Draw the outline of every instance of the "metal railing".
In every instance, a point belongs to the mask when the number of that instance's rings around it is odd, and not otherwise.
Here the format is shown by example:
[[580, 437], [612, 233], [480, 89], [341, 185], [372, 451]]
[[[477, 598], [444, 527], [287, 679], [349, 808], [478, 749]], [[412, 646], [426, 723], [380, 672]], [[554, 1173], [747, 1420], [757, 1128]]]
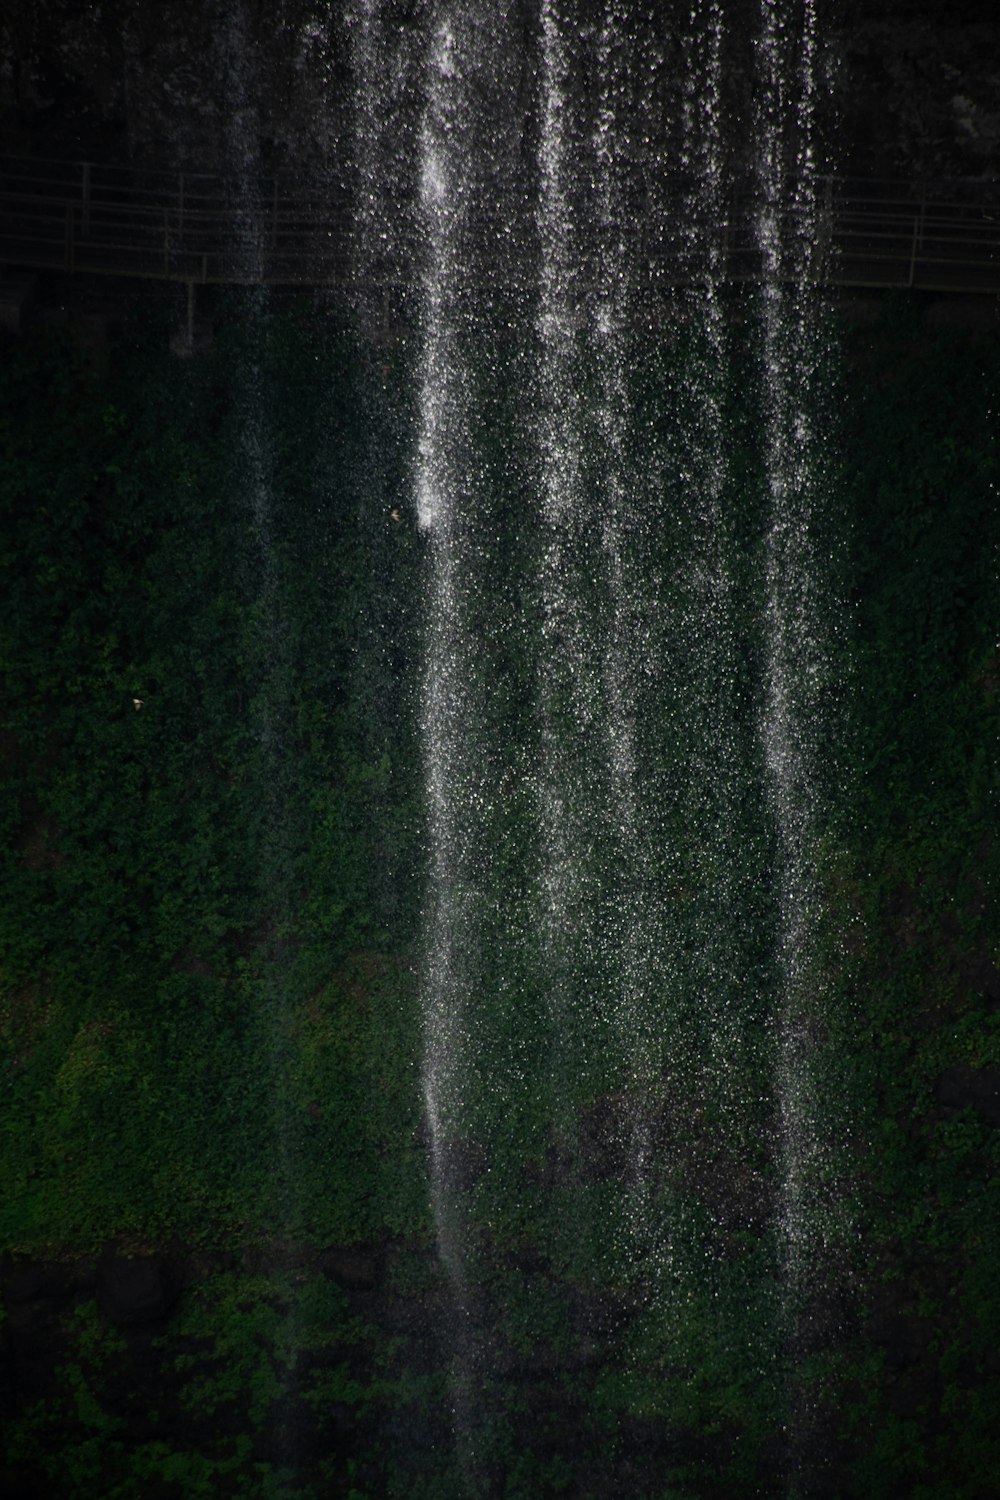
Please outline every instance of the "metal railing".
[[[255, 178], [252, 186], [214, 174], [161, 171], [34, 158], [0, 157], [0, 264], [12, 267], [154, 279], [185, 283], [262, 283], [312, 286], [403, 283], [421, 254], [416, 229], [400, 226], [394, 253], [377, 262], [360, 260], [351, 230], [350, 196], [342, 183], [313, 185], [278, 177]], [[995, 294], [1000, 292], [1000, 183], [969, 180], [931, 184], [822, 178], [807, 233], [817, 242], [821, 278], [834, 285]], [[658, 285], [681, 284], [699, 279], [691, 233], [677, 239], [671, 232], [668, 189], [658, 211], [637, 216], [638, 262]], [[725, 241], [725, 280], [758, 280], [762, 266], [753, 224], [760, 205], [746, 189], [729, 197], [720, 231]], [[515, 246], [506, 245], [491, 268], [492, 281], [513, 285], [523, 277]], [[788, 207], [778, 215], [779, 236], [789, 244], [807, 232]]]

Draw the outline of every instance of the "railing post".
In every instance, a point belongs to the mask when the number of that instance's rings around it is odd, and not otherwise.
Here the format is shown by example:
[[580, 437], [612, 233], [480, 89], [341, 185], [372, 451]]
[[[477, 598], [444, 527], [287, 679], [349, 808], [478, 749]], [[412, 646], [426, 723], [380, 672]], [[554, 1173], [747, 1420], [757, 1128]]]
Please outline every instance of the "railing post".
[[908, 288], [913, 289], [915, 282], [915, 274], [918, 252], [922, 247], [926, 213], [926, 189], [923, 189], [919, 208], [914, 219], [913, 237], [911, 251], [909, 271]]

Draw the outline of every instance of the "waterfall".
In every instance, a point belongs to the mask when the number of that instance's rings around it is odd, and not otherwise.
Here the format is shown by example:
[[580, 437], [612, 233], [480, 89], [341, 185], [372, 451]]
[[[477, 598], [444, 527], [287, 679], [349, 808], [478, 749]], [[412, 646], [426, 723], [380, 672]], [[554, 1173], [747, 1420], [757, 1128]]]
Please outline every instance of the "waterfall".
[[[475, 1434], [506, 1336], [485, 1268], [504, 1215], [533, 1202], [532, 1173], [546, 1172], [563, 1210], [539, 1217], [542, 1256], [576, 1264], [575, 1240], [596, 1245], [621, 1291], [594, 1325], [624, 1368], [642, 1370], [660, 1338], [683, 1364], [709, 1328], [718, 1360], [747, 1359], [791, 1426], [808, 1425], [807, 1399], [783, 1367], [798, 1359], [824, 1237], [833, 1158], [823, 1138], [813, 1054], [823, 1009], [821, 848], [828, 819], [816, 769], [817, 713], [829, 679], [823, 575], [813, 521], [823, 508], [822, 338], [816, 313], [815, 14], [763, 0], [750, 45], [754, 138], [748, 163], [756, 269], [748, 289], [733, 284], [734, 206], [749, 177], [726, 76], [746, 62], [747, 40], [717, 0], [695, 0], [674, 34], [647, 35], [618, 0], [585, 25], [561, 0], [540, 0], [527, 90], [507, 8], [439, 4], [426, 27], [413, 186], [420, 309], [414, 407], [413, 505], [424, 552], [425, 620], [420, 710], [428, 842], [422, 955], [423, 1077], [434, 1225], [452, 1300], [453, 1413], [469, 1486], [482, 1481]], [[383, 61], [404, 46], [372, 3], [359, 21], [358, 67], [372, 82], [359, 106], [364, 216], [381, 190], [375, 179], [385, 152]], [[734, 459], [740, 325], [756, 350], [759, 491]], [[507, 1109], [545, 1111], [519, 1186], [508, 1191], [497, 1138], [506, 1090]], [[529, 396], [504, 438], [524, 451], [498, 465], [490, 447], [496, 387], [515, 372]], [[658, 341], [684, 353], [683, 378], [654, 393], [642, 384], [661, 357]], [[789, 1484], [805, 1483], [806, 1448], [792, 1433]], [[513, 791], [532, 824], [517, 835], [503, 800]], [[367, 229], [361, 257], [385, 256], [388, 232]], [[497, 707], [524, 693], [517, 717]], [[770, 1330], [754, 1347], [753, 1319]], [[399, 157], [386, 169], [398, 193]]]
[[[812, 1303], [829, 1275], [829, 1257], [843, 1231], [831, 1191], [836, 1179], [835, 1144], [824, 1125], [818, 1060], [825, 1024], [826, 983], [819, 940], [823, 903], [822, 845], [829, 814], [824, 805], [816, 736], [823, 722], [823, 699], [831, 681], [827, 620], [830, 605], [822, 596], [823, 562], [816, 549], [815, 528], [825, 499], [826, 465], [823, 437], [822, 335], [814, 296], [819, 246], [814, 138], [816, 22], [813, 0], [805, 0], [798, 36], [785, 25], [780, 7], [770, 0], [762, 8], [758, 176], [760, 198], [754, 227], [764, 269], [759, 297], [768, 510], [762, 630], [766, 673], [759, 725], [767, 776], [767, 800], [776, 835], [779, 993], [774, 1013], [781, 1191], [779, 1215], [786, 1320], [794, 1349], [807, 1342]], [[810, 1448], [816, 1441], [816, 1413], [803, 1408], [805, 1392], [798, 1390], [791, 1436], [794, 1493], [808, 1492]]]
[[596, 40], [597, 103], [594, 133], [596, 276], [592, 317], [597, 372], [594, 446], [598, 456], [596, 486], [610, 622], [601, 663], [607, 790], [613, 857], [619, 868], [631, 871], [631, 883], [613, 894], [609, 950], [610, 973], [606, 997], [623, 1062], [628, 1100], [622, 1120], [631, 1175], [622, 1208], [625, 1233], [623, 1252], [652, 1257], [654, 1278], [661, 1278], [670, 1245], [659, 1242], [650, 1220], [649, 1181], [657, 1059], [651, 976], [657, 957], [658, 923], [649, 900], [654, 864], [640, 792], [641, 768], [638, 743], [639, 683], [651, 668], [651, 633], [636, 604], [639, 590], [632, 552], [647, 527], [629, 457], [637, 440], [630, 403], [628, 370], [637, 352], [631, 333], [635, 316], [634, 247], [629, 244], [621, 156], [629, 150], [628, 37], [620, 5], [610, 5]]
[[550, 1022], [549, 1090], [560, 1155], [573, 1157], [577, 1150], [574, 1122], [566, 1110], [570, 1074], [579, 1063], [575, 1037], [582, 1028], [575, 1007], [592, 1003], [584, 985], [598, 946], [593, 840], [595, 819], [600, 816], [598, 723], [601, 692], [600, 658], [586, 612], [585, 579], [600, 563], [594, 556], [595, 534], [584, 480], [586, 417], [582, 392], [584, 300], [577, 234], [580, 182], [575, 179], [573, 101], [568, 92], [573, 58], [570, 27], [555, 0], [546, 0], [541, 12], [541, 86], [536, 219], [539, 245], [537, 437], [540, 532], [538, 583], [542, 644], [538, 664], [539, 769], [537, 791], [540, 860], [542, 980]]
[[401, 272], [413, 237], [412, 196], [408, 179], [421, 147], [415, 104], [423, 62], [417, 36], [392, 24], [385, 0], [362, 0], [356, 13], [349, 16], [349, 37], [355, 80], [355, 218], [352, 226], [355, 273], [365, 323], [384, 336], [402, 309], [392, 301], [402, 282]]
[[471, 497], [464, 470], [470, 456], [465, 390], [469, 377], [463, 361], [460, 332], [462, 285], [460, 235], [466, 185], [457, 143], [464, 125], [467, 58], [459, 52], [454, 19], [447, 11], [438, 22], [429, 55], [426, 104], [420, 142], [420, 210], [428, 241], [423, 283], [423, 342], [418, 379], [419, 437], [415, 477], [417, 524], [431, 536], [426, 668], [421, 710], [430, 840], [427, 904], [427, 947], [423, 985], [425, 1020], [424, 1094], [430, 1138], [432, 1199], [440, 1252], [450, 1280], [461, 1326], [470, 1315], [461, 1226], [450, 1180], [447, 1150], [459, 1133], [470, 975], [478, 938], [472, 890], [471, 857], [476, 838], [475, 810], [483, 791], [476, 774], [484, 759], [476, 709], [475, 643], [466, 621], [470, 516], [463, 506]]
[[420, 344], [416, 376], [416, 450], [413, 471], [414, 510], [427, 555], [425, 660], [420, 706], [429, 842], [422, 981], [425, 1044], [422, 1076], [430, 1152], [432, 1206], [440, 1254], [452, 1292], [452, 1387], [459, 1458], [469, 1476], [477, 1464], [470, 1386], [488, 1372], [489, 1340], [473, 1271], [477, 1234], [467, 1202], [467, 1157], [481, 1146], [483, 1071], [488, 1064], [490, 1021], [482, 1006], [486, 952], [495, 933], [497, 903], [492, 876], [499, 785], [510, 781], [491, 733], [490, 637], [499, 645], [504, 626], [490, 619], [497, 596], [484, 553], [492, 508], [490, 465], [477, 439], [475, 394], [481, 383], [483, 363], [496, 362], [497, 326], [484, 277], [483, 260], [510, 236], [508, 203], [483, 203], [483, 188], [495, 175], [505, 151], [504, 128], [488, 107], [492, 97], [503, 98], [508, 8], [499, 2], [473, 18], [460, 7], [440, 6], [428, 36], [419, 140]]

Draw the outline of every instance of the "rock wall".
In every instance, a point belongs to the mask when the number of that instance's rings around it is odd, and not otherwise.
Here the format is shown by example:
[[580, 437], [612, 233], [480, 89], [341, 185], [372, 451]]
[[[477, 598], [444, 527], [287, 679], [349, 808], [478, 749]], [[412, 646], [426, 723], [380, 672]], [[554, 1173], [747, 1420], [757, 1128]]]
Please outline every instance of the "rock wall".
[[[158, 5], [126, 0], [81, 9], [60, 0], [12, 0], [0, 22], [0, 148], [42, 154], [97, 155], [211, 170], [234, 166], [234, 155], [255, 141], [264, 165], [343, 174], [352, 113], [351, 51], [353, 18], [347, 7], [286, 0], [276, 9], [257, 0], [168, 0]], [[974, 0], [952, 6], [939, 0], [866, 6], [853, 0], [832, 1], [821, 8], [820, 33], [826, 45], [821, 124], [835, 168], [846, 174], [914, 179], [990, 175], [996, 170], [1000, 135], [1000, 26], [994, 6]], [[538, 23], [531, 5], [519, 6], [512, 45], [522, 45]], [[658, 11], [669, 68], [671, 34], [685, 24], [682, 7], [675, 21]], [[420, 7], [397, 0], [395, 21], [400, 28], [416, 25]], [[729, 107], [740, 110], [738, 82]], [[757, 7], [746, 6], [747, 26]]]

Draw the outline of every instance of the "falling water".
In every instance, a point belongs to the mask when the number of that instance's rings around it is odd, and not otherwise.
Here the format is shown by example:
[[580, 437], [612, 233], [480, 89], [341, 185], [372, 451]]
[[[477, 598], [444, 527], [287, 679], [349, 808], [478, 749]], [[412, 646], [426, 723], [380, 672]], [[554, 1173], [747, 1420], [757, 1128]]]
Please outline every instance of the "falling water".
[[386, 0], [360, 0], [356, 13], [349, 17], [349, 35], [355, 79], [355, 162], [356, 188], [353, 230], [355, 274], [366, 325], [384, 338], [401, 310], [392, 303], [413, 231], [409, 176], [420, 148], [413, 104], [423, 63], [417, 34], [391, 25]]
[[554, 1044], [549, 1060], [551, 1095], [561, 1156], [576, 1154], [572, 1117], [566, 1109], [570, 1073], [581, 1061], [570, 1040], [583, 1031], [574, 1004], [590, 1004], [582, 980], [594, 958], [597, 943], [593, 862], [593, 821], [600, 803], [594, 774], [600, 751], [594, 740], [601, 689], [599, 660], [586, 613], [584, 580], [593, 568], [591, 519], [584, 482], [584, 409], [581, 361], [582, 278], [580, 273], [573, 171], [573, 102], [569, 94], [571, 58], [566, 32], [572, 33], [554, 0], [545, 0], [541, 14], [541, 85], [537, 222], [540, 250], [537, 334], [539, 348], [538, 435], [541, 530], [539, 585], [543, 645], [538, 664], [541, 753], [538, 786], [545, 992]]
[[[760, 48], [759, 199], [755, 230], [764, 268], [760, 294], [761, 356], [765, 397], [765, 459], [768, 502], [763, 619], [765, 681], [759, 724], [767, 774], [767, 798], [776, 834], [779, 996], [774, 1017], [781, 1185], [780, 1228], [785, 1314], [792, 1349], [806, 1348], [816, 1297], [830, 1273], [830, 1252], [843, 1228], [834, 1209], [835, 1149], [821, 1103], [819, 1069], [828, 988], [819, 940], [823, 906], [821, 851], [829, 814], [823, 805], [816, 738], [831, 677], [822, 564], [814, 538], [824, 499], [825, 459], [822, 431], [822, 342], [813, 289], [820, 270], [814, 148], [816, 21], [813, 0], [805, 0], [800, 31], [793, 33], [775, 0], [763, 5]], [[818, 1418], [802, 1386], [791, 1391], [791, 1492], [808, 1493]]]
[[[498, 4], [471, 18], [462, 8], [440, 7], [429, 38], [419, 148], [419, 211], [423, 243], [414, 479], [416, 519], [427, 548], [426, 656], [420, 707], [429, 837], [422, 986], [425, 1029], [423, 1089], [430, 1144], [432, 1205], [441, 1259], [450, 1282], [454, 1313], [451, 1327], [452, 1389], [459, 1456], [471, 1486], [477, 1463], [470, 1386], [488, 1373], [489, 1339], [472, 1268], [477, 1238], [467, 1199], [463, 1153], [480, 1151], [485, 1094], [490, 1093], [490, 1022], [482, 1003], [499, 910], [493, 873], [499, 787], [510, 785], [511, 773], [489, 727], [497, 711], [490, 663], [502, 641], [504, 622], [496, 620], [498, 593], [486, 562], [495, 467], [482, 451], [475, 429], [478, 415], [473, 397], [488, 368], [498, 363], [496, 320], [489, 314], [490, 282], [483, 268], [510, 237], [506, 201], [483, 204], [483, 183], [492, 181], [508, 148], [502, 123], [490, 110], [491, 98], [505, 98], [506, 6]], [[494, 1009], [502, 1000], [494, 982]]]
[[740, 804], [748, 795], [751, 776], [739, 740], [740, 690], [734, 614], [733, 529], [725, 510], [729, 471], [727, 420], [728, 380], [732, 362], [722, 294], [726, 268], [723, 244], [727, 212], [721, 89], [723, 19], [717, 0], [693, 5], [685, 55], [686, 82], [683, 109], [682, 167], [689, 194], [682, 232], [682, 249], [695, 281], [686, 299], [693, 332], [686, 368], [692, 395], [681, 418], [683, 475], [693, 514], [686, 627], [693, 645], [690, 734], [694, 750], [689, 793], [688, 829], [695, 856], [698, 889], [711, 894], [697, 913], [696, 973], [693, 980], [700, 995], [706, 1070], [732, 1127], [747, 1046], [747, 1025], [760, 1007], [747, 982], [749, 962], [733, 918], [745, 905], [740, 887], [749, 852], [739, 844]]
[[[764, 270], [761, 292], [762, 359], [766, 384], [766, 476], [770, 510], [766, 540], [764, 626], [766, 672], [761, 724], [770, 801], [778, 837], [781, 997], [777, 1028], [784, 1206], [781, 1214], [792, 1299], [801, 1294], [810, 1236], [818, 1227], [808, 1199], [816, 1163], [815, 1106], [810, 1097], [809, 1032], [821, 982], [815, 971], [814, 927], [820, 904], [817, 862], [820, 823], [812, 738], [818, 695], [827, 672], [816, 590], [820, 567], [813, 548], [812, 529], [821, 477], [819, 441], [814, 427], [817, 337], [809, 295], [816, 235], [811, 131], [814, 37], [812, 6], [807, 3], [802, 37], [789, 37], [777, 5], [764, 5], [760, 56], [763, 70], [760, 172], [761, 201], [756, 226]], [[796, 92], [794, 156], [789, 160], [784, 90]]]
[[[670, 1253], [668, 1239], [655, 1233], [648, 1186], [659, 1045], [653, 997], [659, 930], [650, 900], [654, 863], [641, 796], [637, 728], [641, 681], [651, 668], [652, 636], [637, 577], [635, 549], [647, 527], [629, 454], [638, 439], [631, 419], [628, 372], [632, 344], [634, 248], [626, 230], [623, 159], [628, 108], [628, 36], [617, 6], [584, 38], [556, 3], [542, 6], [537, 224], [539, 245], [537, 449], [541, 541], [538, 582], [542, 627], [536, 686], [541, 745], [538, 806], [543, 982], [553, 1038], [549, 1069], [553, 1130], [568, 1179], [589, 1175], [586, 1115], [610, 1090], [613, 1145], [624, 1164], [622, 1191], [607, 1223], [592, 1225], [634, 1279], [657, 1277]], [[594, 98], [580, 100], [580, 67], [592, 70]], [[591, 1211], [582, 1193], [572, 1213], [576, 1234]]]
[[464, 391], [468, 378], [460, 346], [461, 290], [460, 234], [464, 183], [458, 143], [462, 136], [466, 58], [460, 53], [452, 15], [439, 18], [429, 57], [426, 106], [421, 135], [420, 207], [427, 234], [427, 256], [423, 284], [423, 344], [419, 376], [419, 439], [416, 472], [416, 507], [419, 527], [430, 533], [432, 550], [426, 667], [421, 710], [431, 849], [427, 901], [428, 946], [423, 987], [425, 1010], [424, 1096], [430, 1135], [433, 1208], [441, 1256], [449, 1276], [461, 1321], [467, 1319], [469, 1291], [446, 1156], [447, 1145], [459, 1134], [469, 966], [474, 960], [477, 935], [469, 865], [476, 803], [482, 794], [474, 769], [483, 762], [475, 709], [474, 642], [465, 620], [468, 551], [463, 539], [471, 518], [461, 508], [468, 495], [463, 468], [470, 446], [465, 421]]
[[752, 580], [745, 555], [749, 498], [732, 459], [739, 334], [747, 312], [726, 282], [735, 173], [722, 70], [739, 52], [722, 6], [714, 0], [699, 0], [691, 6], [683, 41], [674, 237], [684, 285], [675, 295], [676, 336], [683, 340], [683, 383], [669, 394], [669, 450], [680, 516], [662, 583], [664, 597], [676, 601], [663, 634], [665, 716], [680, 757], [664, 789], [663, 840], [672, 842], [671, 877], [677, 894], [666, 904], [674, 1038], [663, 1068], [670, 1092], [685, 1102], [675, 1116], [670, 1145], [681, 1161], [673, 1176], [684, 1198], [692, 1175], [704, 1185], [705, 1217], [686, 1214], [676, 1228], [679, 1303], [684, 1306], [695, 1286], [707, 1305], [700, 1317], [725, 1362], [755, 1367], [765, 1385], [773, 1378], [773, 1346], [749, 1329], [774, 1326], [769, 1276], [758, 1270], [749, 1286], [734, 1286], [719, 1249], [766, 1220], [768, 1162], [762, 1149], [771, 1085], [766, 1026], [769, 1006], [765, 837], [759, 827], [761, 761], [753, 737], [754, 649], [746, 638]]
[[620, 7], [612, 4], [604, 20], [597, 43], [599, 98], [595, 132], [597, 269], [595, 326], [598, 379], [596, 408], [602, 543], [607, 574], [610, 623], [604, 651], [603, 677], [613, 858], [618, 869], [631, 871], [629, 882], [614, 892], [609, 956], [612, 976], [606, 1001], [614, 1019], [627, 1096], [622, 1125], [630, 1168], [622, 1202], [624, 1255], [645, 1262], [644, 1282], [649, 1291], [665, 1284], [672, 1256], [672, 1233], [658, 1222], [650, 1191], [660, 1049], [653, 977], [663, 965], [661, 924], [649, 898], [655, 882], [648, 813], [640, 794], [642, 771], [638, 733], [642, 680], [652, 675], [653, 637], [634, 555], [650, 525], [632, 464], [641, 446], [631, 411], [628, 371], [638, 352], [631, 334], [636, 317], [634, 275], [635, 247], [628, 242], [621, 155], [630, 155], [628, 79], [629, 41]]
[[[424, 1087], [435, 1227], [454, 1306], [454, 1399], [459, 1446], [472, 1443], [476, 1378], [489, 1372], [491, 1332], [458, 1153], [488, 1118], [475, 1102], [484, 1088], [544, 1092], [561, 1184], [576, 1184], [572, 1218], [548, 1223], [550, 1253], [571, 1233], [604, 1241], [643, 1323], [680, 1347], [698, 1325], [686, 1308], [718, 1301], [713, 1338], [732, 1355], [729, 1315], [742, 1303], [779, 1314], [792, 1346], [808, 1310], [810, 1277], [824, 1233], [820, 1177], [828, 1172], [812, 1059], [824, 994], [820, 954], [822, 803], [816, 784], [815, 720], [827, 669], [814, 517], [823, 504], [819, 338], [815, 316], [814, 13], [806, 2], [800, 27], [779, 0], [763, 0], [754, 48], [756, 287], [744, 295], [729, 284], [730, 207], [747, 164], [723, 100], [726, 59], [744, 45], [719, 0], [693, 0], [680, 35], [683, 81], [664, 87], [656, 44], [640, 38], [618, 0], [585, 28], [556, 0], [540, 0], [534, 106], [513, 84], [505, 7], [473, 18], [461, 4], [439, 6], [428, 31], [416, 155], [420, 300], [413, 502], [426, 553], [425, 659], [420, 705], [428, 827], [423, 959]], [[504, 278], [533, 290], [531, 417], [515, 541], [498, 544], [497, 471], [482, 455], [481, 365], [498, 362], [487, 315]], [[495, 685], [484, 662], [507, 628], [532, 644], [532, 706], [517, 731], [522, 747], [533, 738], [533, 828], [518, 853], [530, 897], [516, 914], [500, 894], [499, 761]], [[549, 1045], [515, 1077], [490, 1078], [491, 1011], [508, 1005], [484, 949], [529, 955]], [[758, 342], [765, 518], [760, 568], [746, 555], [754, 501], [731, 459], [737, 319]], [[667, 434], [654, 437], [636, 395], [649, 348], [638, 335], [644, 321], [686, 353], [684, 384], [664, 394]], [[588, 1193], [587, 1112], [609, 1098], [621, 1171], [614, 1200]], [[769, 1217], [775, 1254], [748, 1291], [717, 1250]], [[526, 186], [488, 145], [505, 114], [519, 143], [535, 141], [534, 183], [524, 223], [517, 217]], [[393, 47], [373, 0], [362, 13], [358, 58], [370, 71]], [[778, 1390], [782, 1331], [740, 1352]], [[531, 602], [537, 625], [485, 623], [504, 590]], [[377, 93], [360, 107], [373, 143], [363, 179], [380, 155]], [[637, 191], [659, 243], [639, 245], [632, 213]], [[650, 256], [667, 263], [666, 286], [649, 290]], [[487, 557], [516, 575], [516, 588], [490, 577]], [[633, 127], [636, 102], [667, 112]], [[769, 1141], [779, 1193], [768, 1205]], [[528, 1036], [527, 1003], [509, 1024]], [[536, 930], [510, 935], [531, 908]], [[696, 1186], [708, 1214], [686, 1207]]]

